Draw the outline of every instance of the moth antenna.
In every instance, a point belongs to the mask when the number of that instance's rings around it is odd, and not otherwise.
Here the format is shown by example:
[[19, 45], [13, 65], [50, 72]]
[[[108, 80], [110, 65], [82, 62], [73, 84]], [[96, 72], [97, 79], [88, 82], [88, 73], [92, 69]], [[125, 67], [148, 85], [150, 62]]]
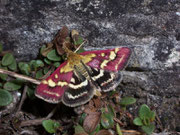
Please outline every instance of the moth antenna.
[[84, 42], [80, 44], [80, 46], [73, 52], [75, 53], [88, 41], [86, 40], [84, 41], [82, 41]]

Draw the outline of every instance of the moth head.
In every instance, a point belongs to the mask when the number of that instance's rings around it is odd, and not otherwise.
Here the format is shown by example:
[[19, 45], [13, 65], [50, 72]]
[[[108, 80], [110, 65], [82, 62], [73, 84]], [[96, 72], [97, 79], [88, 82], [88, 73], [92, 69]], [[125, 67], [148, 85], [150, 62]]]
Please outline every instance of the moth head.
[[62, 47], [66, 54], [67, 58], [68, 59], [72, 59], [74, 55], [74, 52], [69, 49], [64, 43]]
[[64, 42], [62, 47], [64, 51], [68, 54], [68, 53], [72, 52], [66, 45]]

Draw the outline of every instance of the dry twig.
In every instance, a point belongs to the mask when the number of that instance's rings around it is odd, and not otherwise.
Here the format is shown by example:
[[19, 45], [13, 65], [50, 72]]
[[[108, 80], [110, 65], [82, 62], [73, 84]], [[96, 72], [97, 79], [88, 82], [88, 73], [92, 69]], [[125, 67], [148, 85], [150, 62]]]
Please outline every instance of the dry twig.
[[43, 120], [45, 120], [49, 119], [53, 116], [56, 111], [58, 107], [58, 104], [48, 115], [47, 117], [38, 119], [31, 120], [23, 121], [20, 123], [20, 127], [31, 126], [37, 125], [41, 125]]
[[16, 112], [17, 113], [21, 110], [22, 106], [23, 103], [26, 98], [26, 95], [28, 87], [29, 86], [25, 85], [21, 99], [20, 103], [19, 104], [18, 108]]
[[10, 76], [22, 79], [30, 82], [38, 85], [41, 83], [40, 81], [27, 76], [21, 75], [14, 72], [8, 71], [9, 70], [0, 69], [0, 73], [9, 75]]
[[136, 135], [141, 135], [144, 134], [135, 130], [121, 130], [123, 134]]

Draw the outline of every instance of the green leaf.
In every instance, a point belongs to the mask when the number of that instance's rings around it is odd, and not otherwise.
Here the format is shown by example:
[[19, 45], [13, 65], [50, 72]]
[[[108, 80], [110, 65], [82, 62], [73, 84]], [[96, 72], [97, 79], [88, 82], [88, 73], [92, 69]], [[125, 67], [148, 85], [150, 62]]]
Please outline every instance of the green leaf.
[[60, 65], [60, 62], [56, 62], [53, 64], [57, 69]]
[[142, 120], [144, 125], [149, 125], [150, 123], [150, 118], [145, 118]]
[[46, 48], [46, 45], [43, 45], [40, 49], [40, 53], [41, 55]]
[[10, 53], [8, 53], [4, 55], [2, 59], [2, 64], [3, 66], [7, 66], [11, 64], [12, 64], [14, 58], [12, 54]]
[[151, 122], [155, 120], [156, 113], [153, 111], [151, 111], [150, 116], [150, 120]]
[[39, 67], [44, 67], [44, 62], [41, 60], [31, 60], [29, 64], [31, 68], [31, 69], [36, 71]]
[[121, 105], [128, 106], [126, 105], [134, 104], [136, 101], [136, 99], [132, 97], [125, 97], [121, 99], [120, 104]]
[[[3, 80], [6, 80], [8, 76], [7, 74], [0, 74], [0, 78]], [[6, 70], [7, 70], [7, 67], [2, 67], [0, 64], [0, 68]]]
[[83, 122], [85, 118], [87, 115], [86, 113], [83, 113], [80, 118], [79, 121], [80, 124], [83, 125]]
[[101, 108], [101, 113], [105, 113], [106, 111], [106, 109], [105, 108]]
[[12, 80], [11, 81], [11, 82], [21, 85], [25, 83], [27, 81], [22, 79], [16, 78], [18, 79]]
[[45, 58], [44, 57], [44, 62], [49, 65], [52, 63], [49, 59]]
[[51, 50], [47, 55], [47, 57], [49, 60], [56, 61], [60, 61], [61, 59], [61, 58], [57, 53], [55, 49]]
[[114, 108], [113, 109], [112, 105], [108, 105], [107, 107], [108, 109], [108, 111], [114, 118], [116, 114]]
[[3, 46], [0, 42], [0, 54], [3, 50]]
[[139, 117], [143, 120], [147, 119], [148, 117], [150, 120], [151, 115], [151, 111], [149, 107], [145, 104], [141, 105], [141, 106], [139, 110]]
[[75, 130], [75, 134], [84, 133], [85, 132], [83, 128], [83, 127], [78, 124], [79, 125], [74, 126]]
[[101, 127], [100, 128], [100, 124], [98, 124], [95, 130], [88, 134], [91, 135], [96, 135], [94, 134], [99, 132]]
[[48, 43], [45, 45], [43, 45], [40, 51], [41, 55], [45, 57], [47, 57], [47, 54], [52, 50], [53, 44], [52, 43]]
[[13, 56], [13, 62], [7, 67], [11, 70], [16, 71], [17, 69], [17, 63], [15, 58]]
[[96, 133], [100, 131], [101, 127], [100, 124], [98, 124], [95, 130]]
[[0, 89], [0, 106], [7, 106], [8, 105], [13, 101], [13, 97], [12, 97], [11, 93], [10, 93], [6, 90]]
[[47, 74], [49, 70], [46, 66], [43, 71], [44, 74]]
[[116, 130], [118, 134], [119, 135], [123, 135], [119, 125], [117, 122], [116, 126]]
[[30, 99], [34, 99], [35, 97], [35, 93], [34, 88], [28, 87], [27, 91], [27, 95]]
[[34, 67], [34, 66], [36, 62], [36, 60], [31, 60], [29, 63], [30, 68], [33, 70], [35, 70]]
[[36, 74], [36, 78], [38, 79], [42, 77], [43, 77], [43, 70], [41, 69], [37, 71]]
[[111, 97], [118, 92], [114, 89], [115, 90], [113, 90], [109, 92], [108, 91], [108, 96]]
[[156, 127], [152, 124], [145, 126], [143, 126], [141, 127], [143, 131], [149, 135], [151, 135], [153, 132], [155, 128]]
[[79, 36], [77, 41], [74, 40], [74, 45], [81, 45], [83, 42], [83, 38]]
[[0, 74], [0, 78], [3, 80], [6, 80], [8, 76], [9, 75], [4, 74]]
[[43, 126], [48, 133], [56, 133], [57, 128], [61, 127], [60, 126], [60, 124], [59, 123], [52, 120], [44, 120], [42, 123]]
[[18, 66], [20, 70], [23, 74], [29, 75], [30, 73], [30, 67], [27, 63], [21, 62], [17, 64], [19, 65]]
[[136, 117], [133, 121], [134, 124], [138, 126], [142, 126], [143, 124], [142, 120], [138, 117]]
[[101, 124], [105, 129], [109, 129], [109, 128], [113, 127], [114, 123], [113, 116], [111, 114], [107, 113], [103, 113], [101, 116]]
[[16, 83], [12, 81], [8, 81], [10, 82], [6, 82], [3, 87], [5, 89], [11, 91], [17, 90], [21, 88], [21, 84]]
[[44, 67], [44, 62], [41, 60], [36, 60], [36, 64], [35, 62], [36, 65], [34, 66], [38, 68], [39, 67]]

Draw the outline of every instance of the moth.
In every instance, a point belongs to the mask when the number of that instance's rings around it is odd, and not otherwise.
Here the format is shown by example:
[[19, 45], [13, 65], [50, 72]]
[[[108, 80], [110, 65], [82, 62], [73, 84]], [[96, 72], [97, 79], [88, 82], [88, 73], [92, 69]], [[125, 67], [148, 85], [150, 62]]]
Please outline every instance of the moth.
[[66, 47], [63, 48], [67, 55], [67, 60], [58, 67], [51, 75], [41, 82], [41, 83], [37, 88], [35, 94], [38, 97], [48, 102], [53, 103], [58, 103], [62, 101], [66, 106], [75, 107], [86, 103], [95, 95], [100, 97], [102, 92], [107, 92], [116, 88], [122, 79], [122, 75], [120, 71], [125, 68], [130, 58], [132, 52], [130, 48], [126, 47], [122, 47], [118, 48], [104, 50], [88, 51], [78, 54], [73, 52]]

